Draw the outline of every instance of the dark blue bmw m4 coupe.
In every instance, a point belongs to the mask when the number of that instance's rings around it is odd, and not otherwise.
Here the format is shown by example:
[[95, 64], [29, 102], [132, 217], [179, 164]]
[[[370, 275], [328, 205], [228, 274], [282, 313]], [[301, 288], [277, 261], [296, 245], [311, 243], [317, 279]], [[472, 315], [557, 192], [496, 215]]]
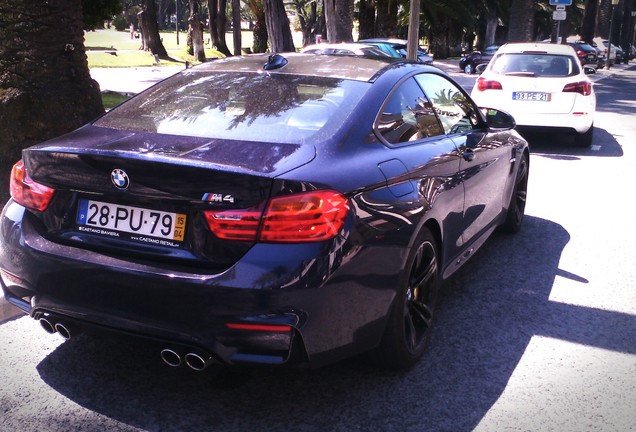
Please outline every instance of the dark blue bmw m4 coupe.
[[88, 125], [66, 135], [27, 149], [11, 171], [11, 197], [0, 218], [0, 279], [6, 300], [38, 321], [46, 331], [70, 338], [74, 333], [96, 327], [160, 341], [157, 354], [169, 365], [202, 370], [212, 364], [258, 364], [319, 367], [367, 351], [387, 367], [404, 369], [414, 365], [426, 349], [439, 286], [473, 254], [496, 228], [515, 233], [523, 221], [529, 166], [528, 143], [514, 131], [514, 118], [502, 111], [477, 107], [463, 89], [437, 68], [407, 61], [290, 53], [246, 56], [213, 61], [184, 71], [139, 94]]

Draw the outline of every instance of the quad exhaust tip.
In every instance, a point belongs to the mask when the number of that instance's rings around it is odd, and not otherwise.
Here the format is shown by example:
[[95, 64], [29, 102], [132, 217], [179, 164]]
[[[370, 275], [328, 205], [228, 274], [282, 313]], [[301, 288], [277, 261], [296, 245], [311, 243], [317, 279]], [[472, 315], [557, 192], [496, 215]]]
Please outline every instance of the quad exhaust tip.
[[168, 365], [172, 367], [178, 367], [182, 365], [182, 359], [179, 353], [172, 349], [168, 348], [162, 350], [160, 354], [163, 361]]
[[189, 352], [182, 356], [176, 349], [170, 348], [164, 348], [160, 354], [162, 360], [169, 366], [174, 367], [178, 367], [185, 365], [196, 371], [202, 371], [215, 362], [215, 361], [211, 356], [198, 352]]
[[52, 334], [56, 333], [55, 324], [48, 319], [46, 318], [40, 318], [39, 322], [41, 326], [47, 333]]
[[52, 334], [58, 333], [63, 339], [68, 340], [72, 337], [75, 332], [74, 326], [53, 319], [49, 316], [38, 319], [41, 326], [47, 333]]

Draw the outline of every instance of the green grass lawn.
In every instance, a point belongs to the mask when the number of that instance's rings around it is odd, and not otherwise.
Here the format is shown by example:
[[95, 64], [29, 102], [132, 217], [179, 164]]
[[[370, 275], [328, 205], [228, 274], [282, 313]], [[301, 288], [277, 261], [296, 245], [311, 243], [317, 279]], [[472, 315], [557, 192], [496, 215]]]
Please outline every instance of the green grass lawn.
[[[139, 50], [140, 44], [140, 39], [131, 39], [129, 31], [118, 32], [114, 28], [85, 32], [85, 45], [87, 53], [89, 67], [129, 67], [157, 65], [153, 56], [148, 52]], [[187, 53], [187, 32], [179, 31], [177, 42], [177, 34], [174, 30], [160, 32], [163, 44], [169, 55], [175, 61], [161, 60], [159, 66], [177, 65], [185, 62], [196, 63], [195, 59]], [[206, 58], [213, 58], [223, 57], [224, 56], [210, 45], [209, 34], [205, 33], [204, 38]], [[242, 31], [242, 37], [241, 44], [243, 49], [253, 47], [253, 31]], [[293, 35], [294, 43], [297, 48], [302, 47], [302, 34], [294, 31]], [[233, 35], [229, 31], [226, 35], [226, 42], [230, 51], [233, 52]]]
[[[140, 44], [140, 39], [131, 39], [129, 31], [121, 32], [111, 29], [103, 29], [85, 33], [85, 45], [87, 53], [89, 67], [129, 67], [157, 65], [153, 56], [148, 52], [139, 50]], [[173, 31], [164, 31], [159, 33], [163, 43], [169, 55], [175, 61], [161, 60], [159, 66], [175, 65], [187, 61], [191, 63], [196, 63], [194, 58], [187, 54], [187, 32], [179, 31], [177, 44], [177, 33]], [[221, 53], [210, 46], [209, 35], [204, 40], [206, 48], [205, 52], [207, 58], [224, 57]], [[253, 43], [253, 35], [251, 31], [242, 31], [242, 48], [251, 47]], [[233, 52], [233, 44], [232, 33], [226, 33], [226, 41], [229, 49]]]
[[102, 99], [103, 105], [106, 110], [109, 110], [120, 103], [128, 99], [128, 96], [115, 93], [110, 93], [102, 93]]

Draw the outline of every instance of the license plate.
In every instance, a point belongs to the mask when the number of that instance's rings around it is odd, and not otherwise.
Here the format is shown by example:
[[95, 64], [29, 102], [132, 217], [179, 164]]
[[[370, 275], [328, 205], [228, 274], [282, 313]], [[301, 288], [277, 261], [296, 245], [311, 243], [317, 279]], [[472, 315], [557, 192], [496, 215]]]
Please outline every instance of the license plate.
[[177, 213], [166, 212], [139, 207], [122, 205], [84, 199], [79, 202], [77, 218], [77, 227], [79, 231], [91, 233], [118, 238], [123, 238], [141, 242], [174, 247], [180, 246], [179, 242], [184, 240], [186, 220], [186, 215]]
[[512, 92], [512, 100], [533, 101], [546, 101], [546, 102], [551, 100], [551, 94], [543, 92]]

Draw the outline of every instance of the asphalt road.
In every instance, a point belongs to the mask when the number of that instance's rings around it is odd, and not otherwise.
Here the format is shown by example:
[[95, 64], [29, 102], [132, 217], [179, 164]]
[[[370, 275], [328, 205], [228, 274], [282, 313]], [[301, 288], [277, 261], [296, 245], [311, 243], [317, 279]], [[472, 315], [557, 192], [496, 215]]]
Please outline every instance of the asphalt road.
[[527, 217], [522, 231], [515, 236], [497, 235], [445, 286], [429, 351], [420, 363], [406, 374], [380, 371], [358, 359], [316, 371], [257, 368], [203, 372], [169, 368], [159, 360], [159, 346], [118, 336], [78, 337], [63, 343], [60, 337], [48, 335], [30, 318], [22, 317], [0, 324], [0, 431], [281, 431], [636, 431], [636, 221], [633, 192], [636, 181], [636, 68], [607, 75], [596, 83], [599, 106], [593, 147], [589, 149], [575, 148], [567, 137], [533, 136]]

